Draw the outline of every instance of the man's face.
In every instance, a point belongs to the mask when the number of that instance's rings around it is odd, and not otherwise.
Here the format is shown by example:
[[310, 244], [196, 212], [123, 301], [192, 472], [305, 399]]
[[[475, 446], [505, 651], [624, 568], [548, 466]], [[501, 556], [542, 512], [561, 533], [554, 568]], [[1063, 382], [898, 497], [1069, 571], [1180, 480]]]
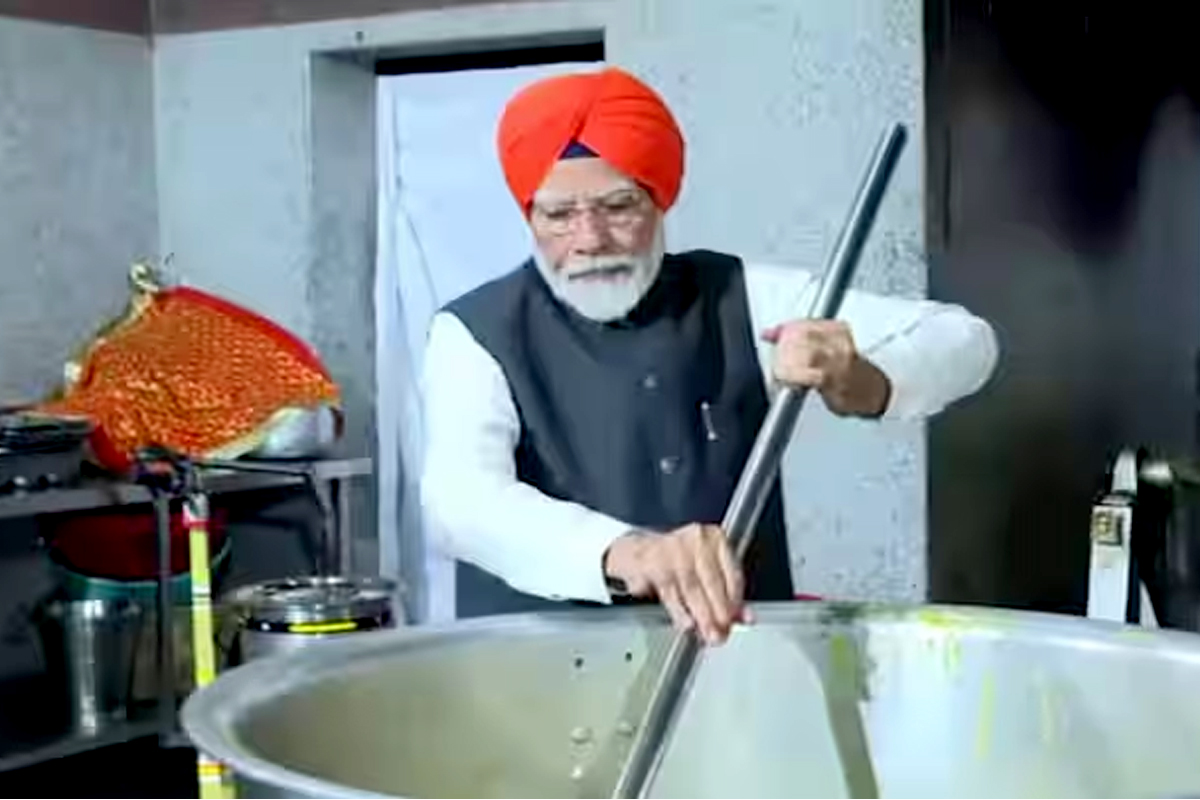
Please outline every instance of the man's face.
[[657, 278], [663, 254], [661, 214], [643, 189], [599, 158], [572, 158], [557, 162], [533, 199], [529, 220], [537, 244], [536, 263], [555, 296], [589, 319], [605, 322], [623, 318], [635, 307]]

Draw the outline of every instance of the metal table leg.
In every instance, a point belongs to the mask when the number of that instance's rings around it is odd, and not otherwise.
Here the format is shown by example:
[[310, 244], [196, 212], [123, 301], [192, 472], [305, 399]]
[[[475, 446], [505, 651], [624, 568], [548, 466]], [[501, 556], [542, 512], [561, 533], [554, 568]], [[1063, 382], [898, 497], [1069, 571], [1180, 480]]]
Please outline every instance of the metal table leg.
[[316, 563], [317, 574], [328, 576], [337, 574], [337, 543], [335, 506], [327, 482], [310, 475], [308, 482], [318, 507], [320, 515], [320, 523]]
[[156, 675], [158, 691], [158, 713], [161, 724], [159, 735], [161, 741], [169, 738], [175, 727], [174, 647], [173, 634], [173, 604], [170, 589], [171, 563], [170, 516], [170, 499], [168, 495], [157, 493], [153, 502], [156, 520], [158, 568], [157, 573], [158, 599], [156, 658]]
[[336, 512], [336, 517], [334, 531], [334, 537], [337, 547], [337, 567], [339, 574], [348, 575], [352, 574], [353, 546], [351, 519], [351, 492], [341, 479], [330, 479], [330, 493]]

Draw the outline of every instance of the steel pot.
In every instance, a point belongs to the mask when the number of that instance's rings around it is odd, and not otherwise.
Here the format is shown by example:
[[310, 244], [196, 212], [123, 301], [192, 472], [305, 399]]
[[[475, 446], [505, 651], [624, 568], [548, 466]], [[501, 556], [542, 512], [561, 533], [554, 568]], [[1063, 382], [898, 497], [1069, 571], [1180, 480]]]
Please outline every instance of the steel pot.
[[[739, 629], [726, 645], [706, 652], [652, 792], [659, 797], [879, 796], [883, 797], [1200, 796], [1200, 638], [1188, 633], [1134, 629], [1088, 620], [992, 609], [804, 604], [761, 604], [755, 626]], [[182, 720], [196, 745], [233, 767], [243, 796], [368, 797], [381, 796], [592, 797], [609, 796], [670, 633], [665, 619], [655, 607], [478, 619], [441, 628], [395, 630], [363, 635], [234, 670], [189, 699]]]
[[377, 577], [301, 576], [251, 584], [234, 589], [222, 602], [226, 628], [233, 628], [226, 636], [234, 639], [231, 661], [237, 663], [292, 651], [349, 634], [394, 627], [397, 585], [389, 580]]
[[34, 619], [38, 627], [47, 669], [57, 686], [56, 696], [64, 705], [53, 710], [65, 713], [72, 733], [93, 737], [126, 719], [134, 672], [134, 656], [142, 629], [141, 608], [128, 599], [98, 599], [70, 600], [52, 596], [35, 610]]

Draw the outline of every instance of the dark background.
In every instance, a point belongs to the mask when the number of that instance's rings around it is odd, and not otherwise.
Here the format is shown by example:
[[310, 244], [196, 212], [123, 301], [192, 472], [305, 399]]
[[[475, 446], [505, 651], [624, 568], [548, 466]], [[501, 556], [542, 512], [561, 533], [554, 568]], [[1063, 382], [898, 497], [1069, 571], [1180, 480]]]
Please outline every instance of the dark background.
[[933, 599], [1080, 612], [1085, 608], [1090, 504], [1102, 485], [1107, 462], [1124, 445], [1143, 445], [1164, 456], [1190, 455], [1196, 444], [1197, 353], [1200, 346], [1200, 122], [1197, 118], [1197, 60], [1189, 34], [1196, 3], [981, 0], [932, 0], [926, 4], [930, 293], [935, 298], [962, 303], [994, 322], [1003, 356], [996, 379], [983, 394], [930, 425], [930, 574]]
[[0, 16], [14, 16], [137, 33], [169, 33], [288, 24], [333, 19], [343, 19], [451, 6], [481, 4], [495, 0], [0, 0]]

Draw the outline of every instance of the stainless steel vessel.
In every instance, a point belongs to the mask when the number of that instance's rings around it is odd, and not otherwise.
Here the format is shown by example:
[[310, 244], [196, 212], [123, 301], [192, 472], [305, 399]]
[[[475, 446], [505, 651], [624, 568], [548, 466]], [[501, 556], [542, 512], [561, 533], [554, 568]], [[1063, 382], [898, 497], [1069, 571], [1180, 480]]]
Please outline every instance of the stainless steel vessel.
[[393, 627], [396, 621], [396, 583], [382, 578], [327, 576], [301, 576], [246, 585], [231, 592], [222, 602], [227, 626], [233, 629], [235, 663], [292, 651], [343, 636]]
[[55, 597], [46, 601], [35, 613], [48, 673], [53, 677], [65, 706], [65, 713], [72, 732], [86, 736], [98, 735], [109, 726], [126, 719], [134, 672], [134, 655], [142, 628], [141, 607], [127, 599], [97, 599], [71, 600]]
[[[1082, 619], [964, 607], [890, 607], [804, 603], [758, 605], [758, 624], [737, 631], [726, 646], [705, 652], [652, 789], [660, 797], [880, 796], [885, 797], [1200, 796], [1200, 640], [1194, 634], [1144, 630]], [[610, 795], [672, 634], [657, 608], [487, 618], [440, 628], [398, 630], [367, 634], [233, 670], [193, 696], [183, 710], [184, 727], [197, 745], [235, 769], [243, 796], [593, 797]]]

